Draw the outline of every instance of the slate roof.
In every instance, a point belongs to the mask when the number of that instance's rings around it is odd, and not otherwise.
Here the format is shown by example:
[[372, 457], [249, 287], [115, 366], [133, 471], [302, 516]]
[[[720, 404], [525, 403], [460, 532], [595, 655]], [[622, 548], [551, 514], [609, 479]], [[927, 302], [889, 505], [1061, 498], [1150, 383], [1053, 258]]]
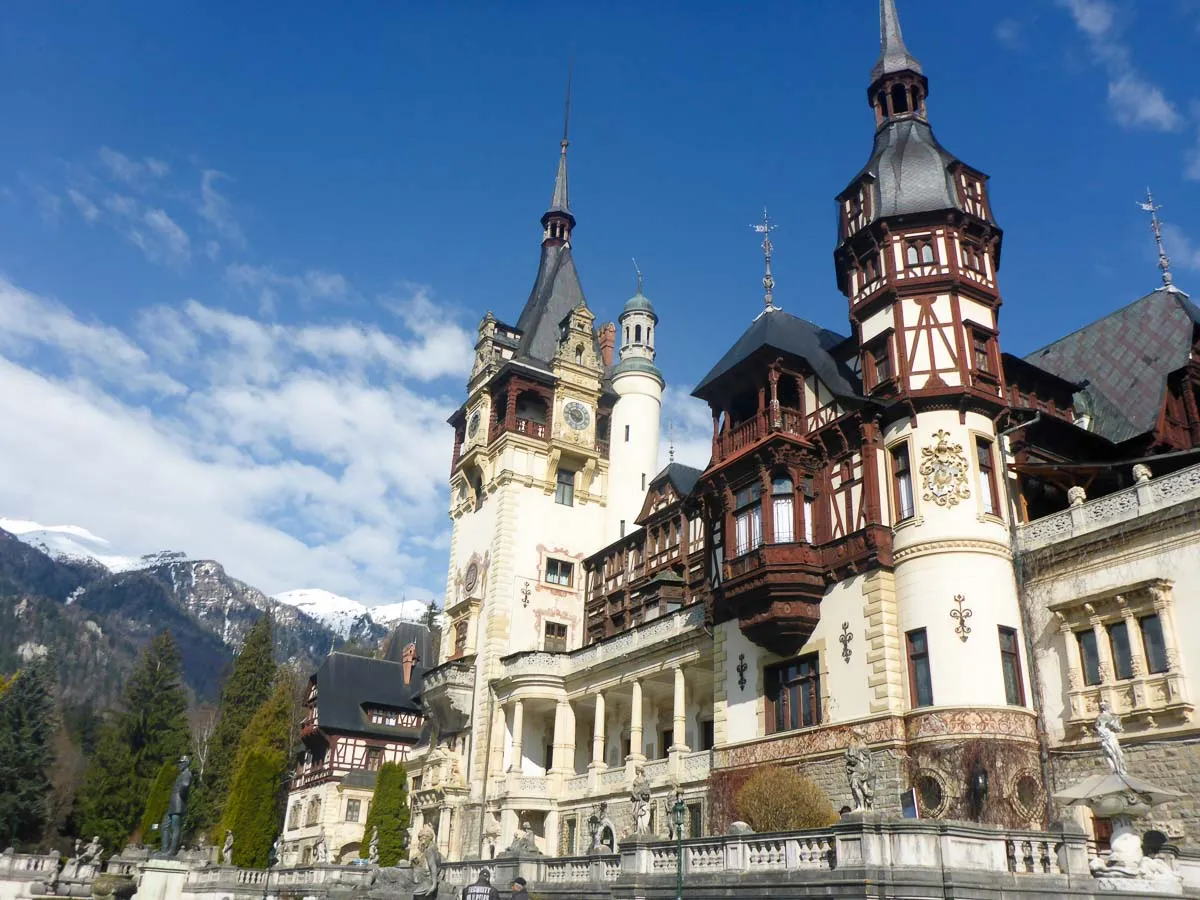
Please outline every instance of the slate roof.
[[410, 683], [406, 685], [403, 678], [403, 666], [397, 662], [338, 652], [329, 655], [314, 675], [317, 685], [317, 704], [319, 727], [324, 731], [339, 731], [411, 737], [414, 730], [371, 723], [365, 711], [364, 706], [380, 706], [408, 712], [420, 713], [421, 672], [414, 668]]
[[1081, 383], [1094, 411], [1092, 430], [1116, 444], [1144, 434], [1155, 428], [1165, 397], [1167, 375], [1186, 365], [1191, 352], [1194, 329], [1200, 325], [1200, 309], [1181, 292], [1159, 289], [1025, 357], [1026, 361], [1070, 381]]
[[851, 183], [856, 183], [866, 174], [873, 178], [869, 188], [873, 193], [873, 221], [886, 217], [962, 208], [950, 169], [959, 160], [937, 142], [929, 123], [916, 118], [907, 118], [891, 122], [876, 133], [871, 157]]
[[887, 74], [906, 71], [922, 74], [922, 69], [918, 61], [909, 52], [904, 42], [894, 0], [880, 0], [880, 15], [881, 52], [878, 60], [871, 71], [871, 79], [872, 83]]
[[433, 667], [433, 650], [431, 636], [427, 626], [414, 622], [400, 621], [393, 626], [386, 659], [401, 664], [404, 646], [416, 643], [419, 663], [414, 669], [414, 678], [419, 678], [425, 669]]
[[703, 470], [672, 461], [649, 482], [651, 488], [660, 483], [669, 482], [674, 488], [680, 497], [686, 497], [691, 493]]
[[857, 378], [847, 366], [833, 357], [832, 350], [845, 340], [843, 336], [779, 309], [773, 309], [759, 315], [733, 346], [696, 386], [691, 395], [700, 399], [708, 399], [714, 384], [761, 348], [767, 347], [802, 358], [807, 361], [819, 378], [832, 393], [842, 399], [860, 399]]
[[516, 325], [521, 335], [516, 355], [518, 360], [532, 362], [548, 368], [558, 348], [561, 324], [578, 305], [587, 305], [569, 244], [543, 245], [537, 275], [533, 289]]

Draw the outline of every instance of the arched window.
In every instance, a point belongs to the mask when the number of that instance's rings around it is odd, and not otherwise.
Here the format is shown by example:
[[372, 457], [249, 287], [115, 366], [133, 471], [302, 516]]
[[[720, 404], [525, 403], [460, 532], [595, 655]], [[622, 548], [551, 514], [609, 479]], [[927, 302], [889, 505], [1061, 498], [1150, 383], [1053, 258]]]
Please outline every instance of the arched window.
[[646, 340], [648, 344], [652, 344], [652, 327], [647, 325]]
[[575, 360], [576, 364], [581, 365], [583, 364], [583, 349], [582, 345], [578, 345], [575, 349]]
[[918, 248], [915, 242], [909, 242], [906, 248], [906, 265], [911, 266], [919, 265], [920, 259]]
[[630, 330], [628, 326], [625, 326], [625, 343], [628, 344], [630, 340]]
[[926, 242], [921, 245], [921, 260], [923, 264], [935, 263], [935, 258], [933, 248], [931, 243]]
[[893, 87], [891, 91], [892, 111], [894, 115], [909, 112], [909, 102], [907, 89], [904, 85], [898, 84]]
[[780, 474], [772, 478], [772, 494], [774, 529], [774, 543], [790, 543], [795, 541], [794, 512], [794, 485], [792, 479], [786, 474]]
[[641, 343], [642, 339], [642, 329], [640, 324], [635, 325], [634, 334], [634, 343]]

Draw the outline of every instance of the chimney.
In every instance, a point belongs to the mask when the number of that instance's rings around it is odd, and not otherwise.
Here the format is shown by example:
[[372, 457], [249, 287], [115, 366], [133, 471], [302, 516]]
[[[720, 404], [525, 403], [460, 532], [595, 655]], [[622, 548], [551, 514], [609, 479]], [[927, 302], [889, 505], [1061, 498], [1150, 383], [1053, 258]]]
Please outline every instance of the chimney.
[[412, 671], [418, 661], [418, 655], [417, 648], [415, 643], [410, 643], [404, 647], [402, 654], [403, 676], [405, 686], [411, 684]]
[[609, 322], [600, 326], [597, 331], [602, 362], [605, 367], [613, 366], [613, 359], [616, 335], [616, 327], [614, 323]]

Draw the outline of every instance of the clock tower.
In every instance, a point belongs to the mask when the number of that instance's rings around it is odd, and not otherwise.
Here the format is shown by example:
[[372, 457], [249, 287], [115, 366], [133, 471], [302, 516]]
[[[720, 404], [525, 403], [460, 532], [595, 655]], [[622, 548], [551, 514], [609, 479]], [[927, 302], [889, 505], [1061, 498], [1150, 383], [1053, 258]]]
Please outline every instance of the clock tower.
[[[500, 659], [517, 652], [574, 649], [584, 640], [582, 560], [604, 544], [608, 496], [610, 426], [622, 387], [608, 389], [602, 340], [611, 348], [611, 325], [598, 331], [581, 286], [571, 251], [576, 220], [568, 198], [567, 141], [563, 139], [550, 208], [541, 216], [542, 242], [535, 284], [515, 324], [506, 324], [488, 312], [480, 323], [466, 400], [449, 420], [455, 432], [450, 482], [452, 531], [445, 607], [446, 622], [436, 668], [426, 681], [424, 695], [436, 724], [430, 751], [441, 759], [455, 754], [465, 778], [460, 788], [447, 788], [439, 806], [420, 810], [425, 822], [434, 822], [442, 852], [460, 857], [478, 855], [484, 835], [494, 833], [500, 808], [488, 781], [502, 775], [506, 728], [502, 712], [489, 705], [489, 685], [500, 671]], [[657, 394], [653, 425], [657, 434]]]

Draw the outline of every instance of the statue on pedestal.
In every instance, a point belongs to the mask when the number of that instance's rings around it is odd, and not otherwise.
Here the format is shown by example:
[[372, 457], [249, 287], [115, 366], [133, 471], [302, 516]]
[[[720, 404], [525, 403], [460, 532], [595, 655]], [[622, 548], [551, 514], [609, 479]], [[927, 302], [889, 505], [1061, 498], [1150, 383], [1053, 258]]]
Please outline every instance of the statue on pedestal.
[[322, 828], [318, 836], [313, 849], [313, 861], [317, 864], [325, 865], [329, 862], [328, 851], [324, 829]]
[[869, 810], [873, 808], [876, 775], [875, 764], [869, 748], [859, 731], [853, 729], [851, 738], [844, 755], [847, 778], [856, 810]]
[[417, 848], [411, 860], [414, 900], [433, 900], [437, 897], [442, 857], [436, 846], [436, 836], [432, 827], [426, 822], [419, 831], [417, 838]]
[[635, 834], [642, 835], [650, 835], [651, 801], [651, 789], [643, 767], [638, 765], [631, 789], [631, 797], [635, 826]]
[[182, 835], [182, 825], [188, 809], [188, 798], [192, 781], [192, 775], [189, 756], [185, 754], [178, 760], [179, 772], [173, 785], [167, 811], [161, 826], [162, 838], [160, 858], [172, 858], [179, 853]]
[[379, 835], [378, 826], [374, 826], [369, 843], [369, 851], [368, 860], [371, 865], [379, 866]]
[[1123, 732], [1123, 727], [1118, 716], [1111, 712], [1107, 702], [1101, 701], [1099, 705], [1099, 714], [1093, 725], [1093, 730], [1100, 742], [1100, 747], [1111, 770], [1118, 775], [1123, 776], [1127, 774], [1123, 752], [1117, 735]]
[[507, 850], [501, 856], [526, 855], [542, 855], [536, 844], [536, 838], [531, 825], [528, 821], [523, 821], [518, 832]]
[[221, 852], [221, 862], [225, 865], [232, 865], [232, 853], [234, 841], [233, 831], [227, 830], [225, 836]]

